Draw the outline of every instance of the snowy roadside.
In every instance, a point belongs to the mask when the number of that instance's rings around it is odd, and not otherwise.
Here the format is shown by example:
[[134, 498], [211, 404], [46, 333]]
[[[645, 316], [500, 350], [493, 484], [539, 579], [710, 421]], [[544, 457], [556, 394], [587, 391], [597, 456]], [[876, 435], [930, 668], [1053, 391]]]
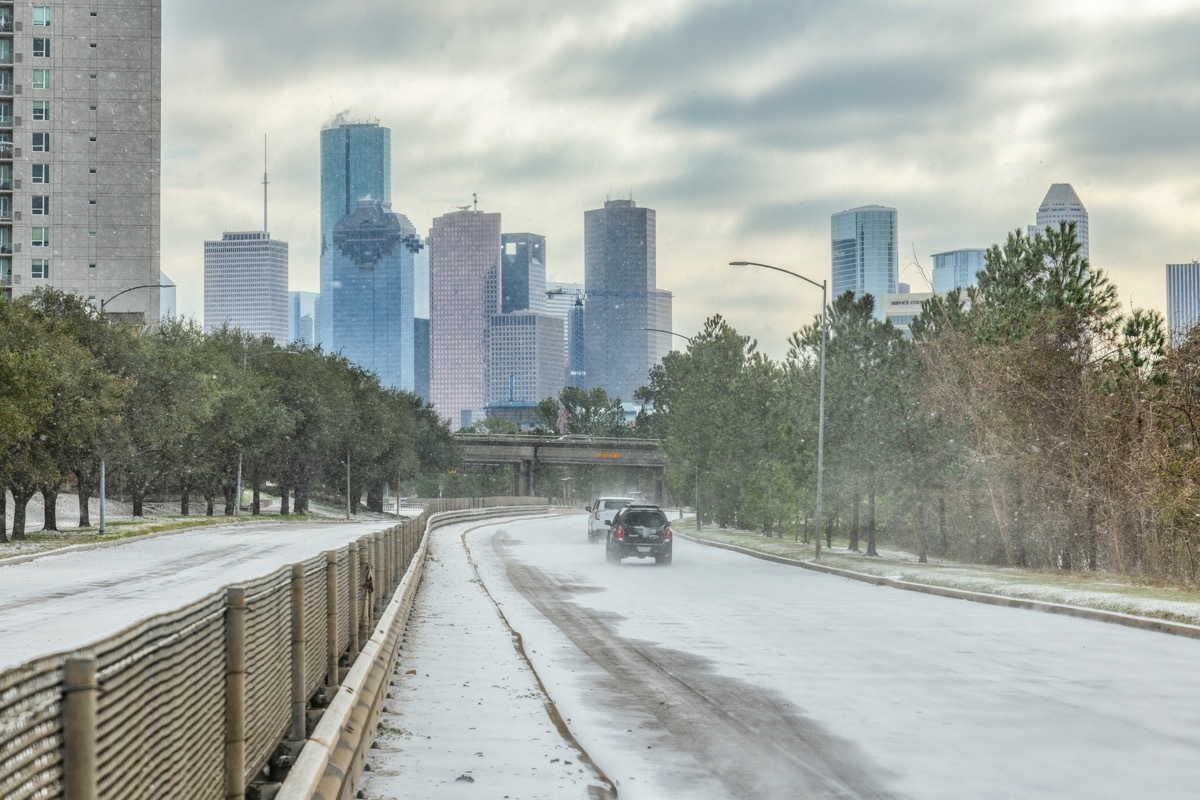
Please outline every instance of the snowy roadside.
[[[90, 528], [80, 528], [78, 496], [72, 493], [63, 493], [58, 496], [56, 507], [58, 530], [44, 531], [45, 511], [42, 496], [36, 493], [26, 506], [25, 539], [0, 542], [0, 564], [72, 547], [105, 545], [149, 534], [217, 525], [281, 522], [296, 523], [304, 518], [278, 516], [279, 498], [263, 495], [260, 516], [252, 516], [245, 510], [240, 517], [208, 516], [198, 513], [186, 517], [178, 516], [178, 503], [145, 503], [143, 516], [133, 517], [131, 503], [109, 499], [106, 503], [106, 530], [102, 536], [98, 531], [100, 502], [92, 497], [89, 504]], [[319, 521], [342, 521], [345, 516], [345, 508], [323, 505], [316, 501], [310, 501], [310, 516]], [[353, 519], [360, 521], [373, 521], [397, 519], [395, 514], [371, 512], [361, 507]], [[7, 496], [5, 530], [11, 533], [15, 503], [10, 492]], [[401, 516], [410, 517], [420, 514], [421, 508], [401, 508]], [[198, 507], [193, 503], [192, 509], [203, 511], [203, 501]]]
[[[891, 550], [881, 550], [878, 559], [838, 547], [823, 550], [819, 565], [897, 581], [1022, 600], [1200, 626], [1200, 592], [1182, 588], [1137, 584], [1106, 573], [1092, 574], [1077, 572], [1064, 574], [932, 560], [925, 564], [919, 563], [915, 554]], [[728, 545], [768, 556], [814, 564], [812, 546], [785, 539], [772, 538], [748, 531], [707, 527], [701, 531], [696, 530], [694, 516], [672, 523], [677, 532], [701, 542]]]
[[602, 798], [614, 796], [609, 784], [573, 742], [524, 656], [519, 635], [511, 631], [475, 571], [461, 537], [479, 523], [466, 523], [434, 530], [426, 566], [358, 796], [374, 800], [489, 797], [557, 800], [561, 798]]

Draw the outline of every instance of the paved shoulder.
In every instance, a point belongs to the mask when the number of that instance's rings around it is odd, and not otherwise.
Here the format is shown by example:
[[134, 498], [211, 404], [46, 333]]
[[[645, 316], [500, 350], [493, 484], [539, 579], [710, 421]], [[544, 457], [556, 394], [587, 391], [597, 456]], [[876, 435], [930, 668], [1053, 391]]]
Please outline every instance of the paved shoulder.
[[596, 798], [609, 796], [605, 784], [572, 741], [559, 731], [551, 704], [521, 652], [520, 641], [508, 627], [475, 572], [461, 537], [470, 526], [466, 524], [437, 529], [431, 534], [430, 553], [364, 777], [360, 796], [377, 800], [404, 798], [510, 797], [515, 798]]

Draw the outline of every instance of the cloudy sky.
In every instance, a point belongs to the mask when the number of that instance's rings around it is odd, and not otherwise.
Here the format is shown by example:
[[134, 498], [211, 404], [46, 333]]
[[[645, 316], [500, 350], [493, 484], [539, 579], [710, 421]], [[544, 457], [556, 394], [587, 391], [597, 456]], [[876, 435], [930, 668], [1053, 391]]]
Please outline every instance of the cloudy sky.
[[1012, 0], [991, 4], [938, 0], [401, 0], [197, 0], [163, 3], [163, 138], [162, 267], [179, 285], [179, 312], [201, 318], [203, 309], [203, 242], [229, 230], [262, 229], [263, 136], [268, 138], [271, 234], [290, 243], [292, 289], [317, 290], [319, 131], [340, 113], [392, 129], [393, 206], [425, 234], [434, 218], [478, 196], [481, 210], [502, 212], [504, 230], [546, 234], [550, 278], [582, 281], [583, 212], [624, 196], [657, 210], [658, 285], [675, 293], [674, 330], [690, 335], [718, 311], [777, 358], [789, 332], [819, 313], [819, 291], [785, 275], [725, 266], [736, 259], [769, 262], [820, 280], [828, 277], [830, 214], [860, 205], [881, 204], [898, 208], [901, 279], [921, 291], [936, 251], [990, 245], [1030, 223], [1051, 182], [1071, 182], [1090, 213], [1092, 264], [1108, 272], [1127, 306], [1165, 308], [1164, 264], [1200, 258], [1200, 5], [1194, 0]]

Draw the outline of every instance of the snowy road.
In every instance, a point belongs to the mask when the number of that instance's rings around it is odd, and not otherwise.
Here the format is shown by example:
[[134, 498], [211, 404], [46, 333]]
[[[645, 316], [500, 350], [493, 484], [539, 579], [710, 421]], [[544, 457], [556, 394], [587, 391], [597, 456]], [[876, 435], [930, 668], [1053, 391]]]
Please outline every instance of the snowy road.
[[[466, 631], [481, 636], [488, 615], [467, 618], [467, 609], [494, 602], [520, 637], [547, 691], [576, 739], [624, 798], [954, 798], [1191, 798], [1200, 782], [1200, 642], [1091, 621], [946, 599], [864, 584], [678, 541], [673, 567], [627, 560], [620, 568], [605, 564], [601, 545], [588, 545], [583, 515], [483, 527], [464, 538], [487, 591], [461, 592], [466, 573], [459, 573], [458, 594], [437, 608], [438, 641]], [[454, 658], [463, 671], [497, 661], [496, 647], [461, 647]], [[489, 712], [463, 708], [461, 713], [481, 719], [506, 715], [515, 739], [525, 728], [496, 695]], [[406, 712], [440, 696], [428, 685], [425, 693], [409, 693], [393, 718], [403, 728]], [[468, 558], [454, 535], [434, 540], [437, 559]], [[439, 796], [409, 786], [407, 792], [366, 796]], [[430, 630], [427, 620], [415, 622], [409, 638]], [[400, 656], [420, 661], [420, 649]], [[449, 703], [435, 712], [448, 719]]]
[[271, 523], [205, 528], [162, 535], [112, 546], [47, 555], [25, 563], [0, 566], [0, 670], [45, 655], [89, 644], [154, 614], [176, 609], [233, 583], [266, 575], [285, 565], [299, 562], [395, 524], [393, 519], [347, 523]]

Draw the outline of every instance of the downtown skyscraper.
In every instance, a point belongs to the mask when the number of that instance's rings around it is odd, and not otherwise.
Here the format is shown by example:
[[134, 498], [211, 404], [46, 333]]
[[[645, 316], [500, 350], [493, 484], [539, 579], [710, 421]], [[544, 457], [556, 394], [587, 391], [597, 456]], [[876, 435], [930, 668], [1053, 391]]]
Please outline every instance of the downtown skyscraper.
[[0, 299], [27, 294], [43, 286], [87, 297], [110, 313], [140, 324], [157, 321], [160, 313], [160, 260], [161, 0], [126, 0], [119, 4], [67, 2], [25, 3], [0, 2]]
[[602, 388], [611, 397], [632, 403], [635, 390], [646, 384], [649, 371], [670, 350], [670, 336], [652, 329], [671, 330], [671, 294], [656, 287], [656, 213], [654, 209], [638, 207], [632, 199], [606, 200], [602, 208], [586, 211], [584, 216], [585, 248], [584, 356], [586, 373], [584, 383], [587, 388]]
[[288, 309], [288, 243], [274, 238], [266, 231], [224, 232], [222, 239], [204, 242], [204, 311], [205, 329], [210, 332], [225, 326], [253, 336], [269, 336], [282, 346], [289, 341]]
[[335, 225], [324, 261], [328, 264], [333, 289], [322, 304], [322, 310], [333, 322], [325, 349], [337, 353], [377, 376], [383, 386], [413, 392], [417, 387], [416, 363], [415, 296], [414, 256], [424, 245], [406, 216], [392, 212], [389, 204], [372, 200], [360, 200], [354, 212], [344, 217]]
[[429, 315], [430, 361], [430, 401], [439, 415], [455, 430], [482, 415], [487, 399], [488, 329], [492, 316], [500, 312], [499, 287], [501, 254], [501, 214], [483, 212], [469, 206], [434, 219], [428, 238], [430, 299]]
[[833, 214], [831, 218], [831, 255], [832, 261], [831, 300], [850, 290], [857, 299], [869, 293], [874, 298], [875, 317], [881, 318], [883, 296], [897, 293], [899, 289], [897, 209], [876, 205], [868, 205]]
[[1171, 345], [1176, 346], [1182, 344], [1194, 327], [1200, 324], [1200, 262], [1194, 261], [1188, 263], [1166, 264], [1167, 316], [1167, 331]]
[[339, 120], [320, 133], [320, 299], [318, 309], [318, 341], [328, 347], [333, 335], [334, 318], [328, 307], [333, 301], [335, 286], [332, 269], [332, 239], [335, 226], [346, 216], [357, 211], [359, 200], [370, 200], [391, 204], [391, 155], [390, 130], [372, 122], [349, 123]]
[[1086, 259], [1090, 259], [1089, 215], [1071, 184], [1065, 183], [1052, 184], [1038, 209], [1036, 216], [1036, 223], [1028, 228], [1030, 238], [1038, 233], [1044, 233], [1047, 227], [1057, 230], [1062, 222], [1074, 223], [1076, 239], [1081, 247], [1080, 255]]

